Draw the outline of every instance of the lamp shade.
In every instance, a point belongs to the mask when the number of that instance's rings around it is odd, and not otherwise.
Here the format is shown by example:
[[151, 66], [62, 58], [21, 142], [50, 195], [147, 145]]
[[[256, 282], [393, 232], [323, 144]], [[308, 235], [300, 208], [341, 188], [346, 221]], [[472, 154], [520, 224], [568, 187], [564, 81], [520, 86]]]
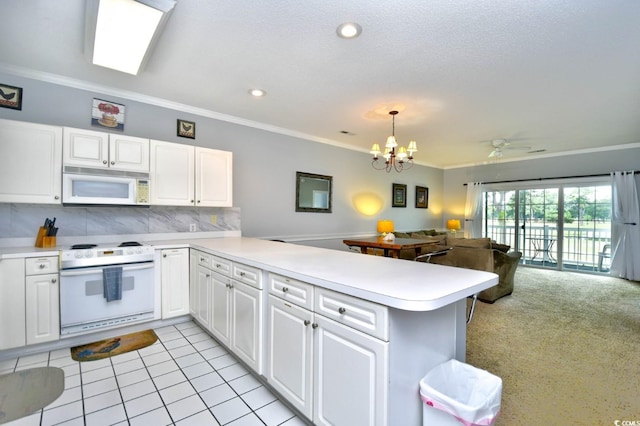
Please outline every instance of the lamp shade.
[[461, 229], [461, 225], [460, 220], [455, 219], [451, 219], [447, 221], [447, 226], [446, 224], [447, 229], [452, 230], [456, 230], [456, 231]]
[[394, 231], [394, 225], [392, 220], [379, 220], [377, 224], [377, 231], [380, 233], [389, 233]]

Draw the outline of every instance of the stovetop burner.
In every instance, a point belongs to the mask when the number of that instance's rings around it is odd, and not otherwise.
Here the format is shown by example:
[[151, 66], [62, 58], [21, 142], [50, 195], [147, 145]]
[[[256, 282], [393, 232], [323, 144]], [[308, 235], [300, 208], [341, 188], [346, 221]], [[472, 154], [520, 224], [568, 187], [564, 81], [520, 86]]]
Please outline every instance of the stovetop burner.
[[97, 245], [95, 244], [75, 244], [70, 247], [71, 250], [85, 249], [89, 249], [97, 247]]
[[138, 242], [132, 241], [128, 241], [130, 242], [123, 242], [117, 247], [127, 247], [138, 246], [142, 246], [142, 244]]

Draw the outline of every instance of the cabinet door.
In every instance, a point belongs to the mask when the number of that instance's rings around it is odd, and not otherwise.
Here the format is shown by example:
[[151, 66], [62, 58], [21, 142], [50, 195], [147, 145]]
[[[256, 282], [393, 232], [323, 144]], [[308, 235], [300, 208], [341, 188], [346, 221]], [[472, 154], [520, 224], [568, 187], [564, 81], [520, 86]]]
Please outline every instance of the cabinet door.
[[101, 168], [109, 168], [109, 133], [64, 127], [63, 136], [63, 160], [64, 165], [70, 165], [82, 167]]
[[313, 332], [311, 325], [313, 318], [313, 312], [291, 304], [269, 294], [268, 300], [267, 331], [267, 359], [266, 376], [270, 385], [281, 394], [296, 408], [308, 418], [312, 419], [312, 406], [313, 402], [312, 385], [312, 368]]
[[182, 248], [180, 249], [170, 249], [162, 250], [161, 259], [162, 319], [164, 319], [189, 314], [189, 248]]
[[233, 280], [231, 291], [231, 343], [230, 347], [232, 351], [258, 374], [262, 374], [261, 350], [262, 346], [261, 320], [262, 316], [262, 291], [248, 285]]
[[195, 148], [196, 164], [196, 180], [195, 184], [196, 206], [232, 207], [232, 153], [230, 152], [197, 147]]
[[150, 157], [150, 181], [151, 205], [194, 206], [195, 183], [195, 170], [194, 147], [180, 144], [151, 140], [150, 145], [151, 152]]
[[17, 347], [25, 345], [25, 263], [24, 259], [0, 259], [0, 325], [0, 350]]
[[35, 275], [26, 277], [26, 344], [29, 345], [44, 342], [58, 340], [60, 331], [59, 310], [59, 281], [58, 274], [46, 274], [44, 275]]
[[0, 120], [0, 202], [7, 203], [61, 204], [62, 145], [62, 127], [51, 126], [8, 120]]
[[150, 165], [149, 158], [150, 148], [149, 143], [149, 139], [135, 137], [122, 135], [109, 134], [109, 167], [116, 170], [120, 170], [142, 172], [149, 172]]
[[194, 279], [195, 281], [195, 288], [192, 288], [192, 303], [193, 307], [192, 311], [192, 315], [196, 320], [200, 324], [208, 330], [210, 327], [212, 280], [212, 271], [201, 266], [197, 265], [195, 269]]
[[231, 282], [230, 278], [226, 277], [214, 272], [212, 273], [211, 312], [211, 326], [210, 330], [214, 336], [220, 340], [225, 346], [230, 347], [231, 327], [230, 315], [231, 303], [231, 290], [230, 292]]
[[319, 315], [315, 315], [316, 329], [314, 339], [314, 425], [334, 425], [338, 424], [359, 425], [387, 425], [388, 348], [389, 344]]

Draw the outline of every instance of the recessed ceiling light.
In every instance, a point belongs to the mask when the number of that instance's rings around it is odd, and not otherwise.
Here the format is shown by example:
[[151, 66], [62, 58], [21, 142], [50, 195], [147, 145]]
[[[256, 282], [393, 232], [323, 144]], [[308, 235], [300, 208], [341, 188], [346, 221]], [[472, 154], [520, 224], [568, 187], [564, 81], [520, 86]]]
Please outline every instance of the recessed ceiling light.
[[362, 31], [362, 27], [356, 23], [343, 23], [337, 27], [336, 32], [339, 37], [344, 38], [354, 38], [360, 35]]
[[264, 90], [258, 89], [250, 89], [249, 92], [252, 96], [257, 97], [262, 97], [266, 96], [266, 92]]

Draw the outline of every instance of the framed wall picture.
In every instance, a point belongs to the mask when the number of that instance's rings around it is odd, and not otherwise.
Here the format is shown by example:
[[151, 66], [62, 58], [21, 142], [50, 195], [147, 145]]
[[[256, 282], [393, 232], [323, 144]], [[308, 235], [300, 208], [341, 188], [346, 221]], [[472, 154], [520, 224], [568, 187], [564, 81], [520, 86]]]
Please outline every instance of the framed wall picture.
[[91, 123], [93, 126], [111, 128], [109, 129], [124, 131], [125, 106], [114, 102], [94, 98], [92, 106], [92, 119]]
[[406, 199], [407, 185], [392, 183], [392, 207], [406, 207]]
[[196, 123], [194, 122], [178, 119], [177, 122], [177, 136], [182, 137], [188, 138], [195, 139], [195, 133]]
[[21, 110], [22, 108], [22, 95], [23, 89], [18, 87], [11, 86], [3, 84], [0, 84], [0, 107], [8, 108], [12, 109]]
[[427, 209], [428, 207], [428, 199], [429, 189], [426, 187], [416, 186], [415, 203], [415, 208], [422, 208]]

